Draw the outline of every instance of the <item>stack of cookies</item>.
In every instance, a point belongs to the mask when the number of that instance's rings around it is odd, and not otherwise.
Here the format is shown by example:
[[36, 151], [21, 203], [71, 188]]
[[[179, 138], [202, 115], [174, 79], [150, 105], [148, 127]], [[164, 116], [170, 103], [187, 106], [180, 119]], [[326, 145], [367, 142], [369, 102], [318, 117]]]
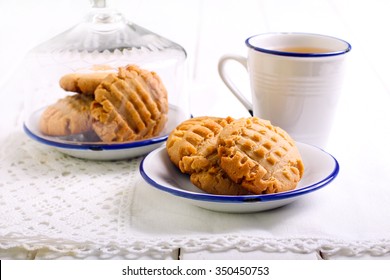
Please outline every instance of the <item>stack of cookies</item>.
[[240, 195], [277, 193], [295, 189], [303, 175], [304, 167], [301, 156], [292, 138], [282, 129], [273, 125], [268, 121], [255, 117], [236, 119], [231, 118], [203, 117], [197, 117], [185, 121], [177, 126], [170, 134], [167, 141], [167, 150], [170, 160], [184, 173], [189, 174], [192, 183], [207, 193], [222, 195]]
[[42, 133], [52, 136], [68, 136], [74, 134], [81, 134], [93, 132], [104, 142], [120, 142], [146, 139], [158, 135], [163, 129], [167, 121], [168, 107], [167, 91], [158, 75], [154, 72], [147, 71], [135, 65], [129, 65], [125, 67], [119, 67], [117, 72], [98, 71], [93, 73], [76, 73], [63, 76], [60, 81], [60, 85], [64, 90], [75, 93], [59, 100], [54, 104], [48, 106], [41, 116], [39, 126]]

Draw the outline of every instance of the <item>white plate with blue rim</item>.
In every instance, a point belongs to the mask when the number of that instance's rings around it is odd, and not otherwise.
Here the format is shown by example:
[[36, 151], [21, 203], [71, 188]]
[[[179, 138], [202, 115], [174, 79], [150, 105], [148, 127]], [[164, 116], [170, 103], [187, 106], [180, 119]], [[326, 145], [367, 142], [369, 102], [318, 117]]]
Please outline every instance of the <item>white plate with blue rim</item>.
[[174, 105], [169, 105], [168, 117], [168, 121], [163, 131], [158, 136], [144, 140], [115, 143], [107, 143], [101, 142], [93, 132], [81, 134], [57, 137], [58, 136], [49, 136], [40, 132], [39, 127], [39, 119], [45, 108], [43, 108], [33, 113], [25, 122], [23, 128], [28, 136], [40, 143], [51, 147], [65, 154], [79, 158], [93, 160], [119, 160], [132, 158], [144, 155], [161, 146], [167, 139], [170, 133], [176, 126], [180, 122], [188, 118], [184, 112]]
[[165, 146], [162, 146], [148, 154], [143, 160], [140, 165], [140, 172], [145, 181], [151, 186], [159, 191], [165, 192], [175, 197], [193, 205], [210, 210], [222, 212], [235, 213], [247, 213], [264, 211], [280, 207], [288, 204], [328, 185], [337, 177], [339, 170], [339, 166], [338, 162], [333, 156], [317, 147], [302, 143], [297, 143], [305, 168], [305, 173], [295, 190], [272, 194], [230, 196], [232, 195], [216, 195], [205, 193], [190, 182], [188, 175], [182, 174], [178, 168], [170, 161]]

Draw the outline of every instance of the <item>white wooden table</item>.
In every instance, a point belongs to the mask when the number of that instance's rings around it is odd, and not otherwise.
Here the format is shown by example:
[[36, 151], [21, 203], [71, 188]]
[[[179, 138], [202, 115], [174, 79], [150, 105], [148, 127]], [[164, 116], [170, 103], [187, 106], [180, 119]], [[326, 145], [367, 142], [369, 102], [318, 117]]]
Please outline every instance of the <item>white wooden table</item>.
[[[246, 54], [245, 39], [253, 34], [274, 31], [297, 31], [327, 34], [342, 38], [351, 43], [352, 49], [345, 88], [345, 93], [341, 99], [333, 136], [346, 129], [347, 125], [355, 119], [361, 120], [361, 114], [374, 114], [381, 118], [390, 106], [390, 83], [388, 66], [390, 62], [390, 36], [388, 36], [390, 2], [386, 0], [358, 1], [340, 0], [246, 0], [242, 1], [230, 0], [185, 0], [141, 0], [113, 1], [108, 4], [119, 10], [130, 20], [170, 39], [182, 45], [187, 51], [190, 76], [191, 108], [193, 115], [223, 115], [240, 116], [248, 114], [219, 79], [217, 68], [217, 63], [220, 56], [226, 53]], [[89, 7], [88, 1], [70, 0], [53, 1], [43, 0], [30, 1], [24, 0], [0, 1], [1, 16], [0, 21], [0, 87], [12, 75], [26, 52], [31, 48], [68, 28], [79, 21]], [[243, 252], [233, 249], [222, 253], [205, 251], [193, 253], [183, 253], [178, 250], [171, 254], [170, 259], [331, 259], [348, 258], [344, 256], [328, 256], [322, 252], [306, 254], [284, 253], [269, 253], [261, 251]], [[73, 259], [73, 255], [49, 252], [45, 250], [29, 251], [23, 248], [13, 248], [0, 250], [0, 259], [44, 259], [48, 258]], [[340, 140], [332, 137], [328, 148], [331, 153], [341, 154], [339, 147]], [[359, 99], [357, 103], [354, 94], [365, 95], [368, 102], [373, 101], [373, 106], [366, 105]], [[363, 255], [355, 258], [370, 259], [375, 257]], [[215, 102], [202, 102], [209, 99], [211, 93]], [[242, 77], [242, 87], [246, 87], [246, 80]], [[390, 132], [389, 127], [377, 129]], [[384, 258], [390, 259], [388, 253]], [[96, 255], [87, 258], [98, 258]], [[348, 109], [348, 115], [343, 114]], [[387, 164], [388, 160], [381, 163]]]

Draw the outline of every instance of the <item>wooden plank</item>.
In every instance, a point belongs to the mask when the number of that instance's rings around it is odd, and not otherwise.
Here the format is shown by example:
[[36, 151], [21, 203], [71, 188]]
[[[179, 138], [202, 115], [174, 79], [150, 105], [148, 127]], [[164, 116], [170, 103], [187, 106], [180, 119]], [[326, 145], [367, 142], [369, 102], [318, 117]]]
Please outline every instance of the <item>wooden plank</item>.
[[303, 254], [288, 252], [278, 253], [280, 252], [270, 252], [258, 251], [242, 252], [235, 249], [232, 249], [227, 251], [221, 252], [204, 251], [196, 252], [181, 252], [180, 257], [181, 260], [318, 260], [322, 258], [316, 253]]
[[324, 260], [390, 260], [390, 254], [381, 256], [373, 256], [365, 254], [364, 254], [357, 256], [351, 256], [333, 255], [321, 254]]
[[17, 247], [16, 248], [4, 249], [0, 249], [0, 259], [3, 260], [31, 260], [35, 259], [36, 251], [29, 251], [23, 248]]

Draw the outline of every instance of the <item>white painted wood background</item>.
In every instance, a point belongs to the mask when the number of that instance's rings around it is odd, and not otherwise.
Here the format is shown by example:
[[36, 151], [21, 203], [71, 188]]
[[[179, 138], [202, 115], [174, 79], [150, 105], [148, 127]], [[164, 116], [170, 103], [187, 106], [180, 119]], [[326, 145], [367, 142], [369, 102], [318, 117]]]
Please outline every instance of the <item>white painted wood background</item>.
[[[390, 37], [389, 33], [390, 21], [390, 1], [386, 0], [223, 0], [107, 0], [110, 6], [119, 10], [130, 20], [146, 28], [164, 36], [182, 45], [188, 53], [189, 78], [192, 112], [195, 116], [204, 114], [241, 116], [247, 112], [235, 99], [220, 80], [217, 70], [217, 62], [221, 55], [228, 53], [246, 54], [245, 39], [250, 35], [272, 31], [294, 31], [320, 33], [342, 38], [351, 43], [353, 48], [349, 60], [346, 90], [349, 94], [343, 95], [341, 108], [350, 108], [353, 113], [359, 114], [360, 106], [349, 106], [354, 93], [365, 94], [369, 98], [380, 98], [384, 100], [374, 109], [380, 112], [389, 107], [390, 85], [390, 73], [388, 69], [390, 62]], [[18, 0], [12, 1], [0, 0], [0, 86], [4, 84], [14, 72], [28, 50], [79, 22], [89, 7], [89, 1], [71, 0], [50, 1], [46, 0]], [[321, 252], [305, 255], [299, 255], [291, 253], [281, 254], [258, 252], [245, 253], [233, 251], [221, 253], [204, 252], [183, 254], [178, 252], [172, 254], [171, 259], [226, 259], [230, 258], [249, 259], [328, 259]], [[43, 250], [30, 252], [21, 248], [0, 251], [0, 258], [33, 259], [45, 259], [47, 253]], [[330, 149], [335, 152], [339, 152], [335, 143], [330, 143]], [[335, 126], [335, 131], [343, 129], [344, 122]], [[247, 87], [245, 76], [241, 77], [242, 87]], [[72, 258], [72, 256], [58, 254], [56, 258]], [[202, 102], [210, 97], [211, 93], [215, 102]], [[371, 258], [366, 255], [361, 258]]]

